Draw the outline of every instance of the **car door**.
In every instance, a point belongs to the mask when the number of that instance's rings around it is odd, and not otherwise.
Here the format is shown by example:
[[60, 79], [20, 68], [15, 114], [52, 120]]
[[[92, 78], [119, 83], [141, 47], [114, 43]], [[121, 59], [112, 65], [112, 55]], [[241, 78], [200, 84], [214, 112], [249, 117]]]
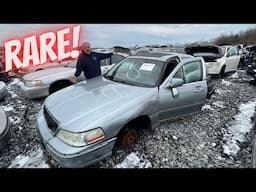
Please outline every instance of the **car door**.
[[[200, 58], [195, 58], [191, 59], [188, 59], [179, 64], [172, 72], [169, 76], [161, 85], [159, 89], [159, 95], [160, 109], [159, 116], [160, 120], [170, 119], [185, 115], [194, 112], [199, 111], [206, 100], [207, 93], [206, 70], [204, 61]], [[171, 88], [169, 83], [173, 78], [178, 78], [183, 80], [184, 84], [180, 86], [175, 88]]]
[[240, 58], [239, 53], [236, 47], [230, 47], [230, 48], [227, 53], [226, 58], [226, 70], [225, 70], [226, 72], [230, 71], [234, 71], [238, 69], [237, 68], [239, 63]]

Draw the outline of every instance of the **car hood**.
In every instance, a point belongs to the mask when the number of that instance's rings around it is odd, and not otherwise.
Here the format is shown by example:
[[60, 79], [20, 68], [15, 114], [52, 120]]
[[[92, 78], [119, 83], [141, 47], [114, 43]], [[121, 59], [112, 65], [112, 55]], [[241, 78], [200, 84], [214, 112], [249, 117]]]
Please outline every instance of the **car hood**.
[[50, 78], [51, 76], [55, 76], [59, 74], [66, 73], [70, 73], [68, 72], [76, 70], [74, 68], [64, 67], [55, 67], [57, 68], [46, 69], [30, 73], [23, 76], [23, 80], [40, 80], [46, 78]]
[[[88, 129], [93, 128], [94, 123], [106, 116], [118, 110], [122, 113], [124, 113], [138, 106], [133, 106], [139, 102], [145, 103], [149, 97], [150, 100], [154, 89], [152, 88], [139, 87], [128, 85], [123, 84], [115, 82], [109, 81], [101, 77], [97, 77], [74, 85], [61, 90], [48, 97], [45, 102], [45, 106], [51, 114], [59, 123], [62, 129], [71, 131], [76, 132], [84, 131]], [[107, 121], [113, 120], [112, 118]]]

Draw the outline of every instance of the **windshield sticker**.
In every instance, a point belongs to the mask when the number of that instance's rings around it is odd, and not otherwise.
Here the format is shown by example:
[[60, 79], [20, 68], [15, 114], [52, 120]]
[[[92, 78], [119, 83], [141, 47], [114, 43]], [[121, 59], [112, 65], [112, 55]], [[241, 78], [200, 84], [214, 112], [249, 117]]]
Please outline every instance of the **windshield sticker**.
[[141, 67], [140, 66], [140, 70], [151, 71], [152, 71], [155, 66], [155, 64], [149, 63], [143, 63]]

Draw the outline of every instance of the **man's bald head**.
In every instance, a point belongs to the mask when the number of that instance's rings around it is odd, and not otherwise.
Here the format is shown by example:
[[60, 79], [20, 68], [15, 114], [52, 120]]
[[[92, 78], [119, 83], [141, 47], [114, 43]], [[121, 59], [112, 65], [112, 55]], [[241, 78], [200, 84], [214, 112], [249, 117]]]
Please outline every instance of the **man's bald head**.
[[84, 42], [82, 45], [82, 50], [84, 53], [89, 55], [91, 52], [91, 46], [89, 42]]

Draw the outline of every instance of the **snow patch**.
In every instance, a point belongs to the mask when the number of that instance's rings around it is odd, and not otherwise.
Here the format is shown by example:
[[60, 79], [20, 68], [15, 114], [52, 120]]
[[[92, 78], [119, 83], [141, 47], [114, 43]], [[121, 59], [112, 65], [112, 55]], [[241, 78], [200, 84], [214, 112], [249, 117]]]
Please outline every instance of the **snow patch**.
[[203, 105], [201, 109], [204, 111], [210, 110], [214, 110], [210, 105], [206, 104], [204, 105]]
[[13, 160], [8, 168], [50, 168], [50, 167], [46, 162], [43, 157], [43, 152], [40, 147], [37, 146], [29, 152], [28, 151], [27, 155], [19, 155]]
[[222, 80], [221, 84], [228, 86], [230, 86], [232, 83], [223, 79]]
[[213, 105], [220, 108], [227, 108], [224, 106], [224, 102], [222, 101], [215, 101], [217, 102], [213, 102], [212, 105]]
[[227, 90], [217, 89], [214, 91], [219, 95], [224, 95], [228, 92], [231, 92]]
[[230, 76], [230, 77], [234, 79], [239, 78], [239, 76], [237, 72], [235, 72], [235, 73]]
[[10, 121], [11, 122], [14, 124], [17, 124], [21, 122], [21, 118], [17, 116], [10, 116], [8, 117]]
[[12, 85], [19, 84], [20, 80], [19, 78], [14, 78], [12, 82], [9, 84]]
[[14, 110], [12, 106], [2, 106], [2, 107], [6, 112], [13, 111]]
[[235, 156], [240, 149], [240, 143], [245, 142], [246, 140], [246, 135], [250, 130], [253, 126], [253, 125], [251, 121], [251, 117], [253, 117], [255, 112], [256, 102], [256, 100], [249, 102], [245, 104], [241, 104], [239, 108], [240, 113], [234, 116], [235, 120], [229, 123], [232, 125], [228, 127], [224, 135], [224, 139], [225, 143], [223, 146], [223, 149], [225, 154]]
[[10, 93], [11, 97], [16, 98], [20, 97], [14, 92], [10, 90], [8, 92]]
[[144, 161], [139, 158], [136, 154], [136, 153], [133, 152], [131, 153], [123, 160], [124, 161], [120, 163], [115, 166], [115, 168], [148, 168], [152, 167], [152, 165], [148, 160], [144, 160]]

